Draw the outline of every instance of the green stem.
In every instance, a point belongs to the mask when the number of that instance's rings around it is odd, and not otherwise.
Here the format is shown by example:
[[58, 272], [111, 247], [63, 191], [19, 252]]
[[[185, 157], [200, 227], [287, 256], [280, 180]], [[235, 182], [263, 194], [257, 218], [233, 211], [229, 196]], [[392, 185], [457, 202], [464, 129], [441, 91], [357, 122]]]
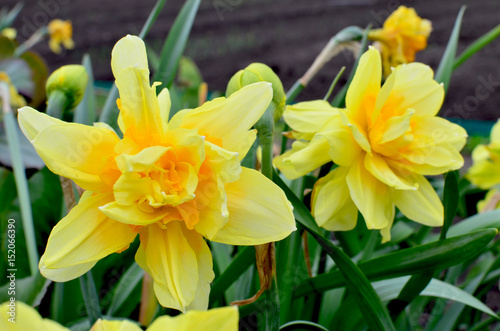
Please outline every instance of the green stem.
[[268, 178], [272, 180], [273, 172], [272, 160], [273, 158], [273, 132], [274, 128], [273, 113], [274, 107], [270, 106], [255, 126], [258, 131], [258, 136], [262, 149], [262, 161], [261, 172]]
[[14, 53], [14, 57], [18, 57], [22, 56], [22, 55], [36, 44], [41, 41], [44, 37], [48, 35], [48, 31], [46, 26], [42, 26], [44, 27], [39, 28], [33, 35], [22, 44], [16, 48]]
[[329, 99], [332, 93], [334, 88], [338, 82], [339, 80], [346, 68], [347, 67], [343, 66], [338, 73], [334, 79], [328, 91], [323, 100], [326, 101]]
[[290, 90], [288, 91], [286, 96], [287, 98], [286, 103], [288, 104], [292, 103], [295, 99], [302, 91], [305, 87], [301, 82], [300, 80], [297, 80]]
[[65, 93], [59, 90], [53, 90], [50, 95], [47, 103], [47, 107], [46, 111], [47, 115], [51, 116], [55, 118], [62, 119], [67, 101], [67, 97], [66, 97]]
[[25, 234], [27, 249], [31, 275], [36, 275], [38, 272], [38, 266], [39, 258], [38, 254], [31, 206], [31, 202], [29, 194], [28, 183], [26, 176], [24, 164], [22, 158], [18, 133], [17, 126], [15, 122], [15, 118], [10, 105], [10, 95], [9, 86], [5, 83], [0, 83], [0, 97], [3, 101], [3, 105], [4, 121], [8, 145], [12, 161], [12, 166], [14, 174], [21, 212], [23, 229]]
[[90, 325], [94, 325], [97, 320], [102, 316], [97, 293], [91, 271], [90, 270], [83, 275], [79, 277], [81, 290], [84, 300], [90, 323]]

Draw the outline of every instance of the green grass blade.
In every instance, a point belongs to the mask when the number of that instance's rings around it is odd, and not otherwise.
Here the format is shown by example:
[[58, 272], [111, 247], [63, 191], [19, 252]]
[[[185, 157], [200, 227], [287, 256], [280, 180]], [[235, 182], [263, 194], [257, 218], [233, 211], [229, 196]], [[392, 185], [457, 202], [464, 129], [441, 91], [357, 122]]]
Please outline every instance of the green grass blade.
[[441, 232], [440, 236], [440, 240], [446, 239], [446, 235], [449, 228], [453, 222], [458, 209], [459, 203], [459, 196], [458, 175], [458, 171], [451, 171], [446, 174], [445, 179], [444, 191], [443, 195], [444, 217], [444, 223]]
[[[113, 84], [109, 92], [98, 121], [103, 122], [108, 124], [118, 132], [119, 132], [119, 128], [117, 122], [118, 115], [119, 111], [116, 104], [116, 101], [118, 97], [118, 90], [115, 84]], [[151, 27], [154, 23], [160, 12], [165, 4], [166, 0], [158, 0], [155, 6], [151, 12], [142, 29], [139, 36], [142, 40], [146, 37]]]
[[[437, 279], [432, 279], [427, 287], [421, 292], [420, 296], [429, 296], [442, 298], [459, 302], [479, 310], [496, 318], [499, 318], [491, 309], [475, 297], [463, 290], [455, 286]], [[389, 280], [378, 281], [373, 283], [375, 289], [383, 301], [388, 301], [394, 299], [398, 293], [408, 281], [410, 277], [407, 276]], [[439, 331], [443, 329], [435, 329]]]
[[91, 326], [101, 317], [101, 309], [99, 303], [99, 299], [91, 271], [89, 270], [88, 272], [79, 277], [81, 290], [84, 300], [89, 320]]
[[317, 241], [334, 261], [339, 268], [346, 282], [349, 289], [356, 298], [359, 309], [365, 313], [365, 318], [368, 325], [371, 330], [395, 330], [394, 326], [387, 310], [366, 277], [361, 271], [347, 255], [329, 240], [323, 237], [313, 217], [307, 208], [286, 185], [276, 172], [272, 179], [277, 185], [283, 189], [288, 199], [294, 207], [294, 214], [296, 219]]
[[[30, 266], [31, 275], [35, 275], [39, 272], [38, 267], [39, 258], [37, 249], [32, 210], [24, 164], [22, 158], [19, 138], [18, 133], [18, 127], [14, 115], [11, 110], [9, 94], [10, 95], [8, 84], [0, 83], [0, 98], [2, 99], [3, 115], [8, 145], [12, 161], [12, 166], [20, 205], [22, 220], [22, 224], [25, 235], [25, 239]], [[15, 269], [15, 264], [8, 267]]]
[[443, 83], [445, 92], [446, 92], [449, 87], [455, 59], [459, 37], [462, 19], [466, 7], [462, 6], [460, 10], [454, 25], [451, 35], [444, 53], [442, 57], [438, 68], [435, 75], [435, 80], [440, 83]]
[[133, 291], [136, 286], [142, 281], [144, 275], [144, 271], [137, 263], [133, 262], [132, 264], [123, 275], [117, 285], [113, 296], [112, 301], [107, 313], [108, 316], [112, 316], [124, 303], [128, 301], [129, 297]]
[[[392, 278], [426, 272], [433, 272], [437, 270], [441, 270], [463, 262], [475, 256], [495, 237], [498, 232], [496, 229], [486, 229], [464, 235], [440, 241], [422, 245], [390, 253], [380, 257], [359, 263], [359, 267], [370, 280], [375, 280]], [[346, 283], [338, 269], [325, 274], [319, 275], [304, 282], [295, 289], [294, 297], [298, 297], [306, 295], [313, 291], [323, 292], [327, 290], [345, 286]]]
[[466, 61], [473, 55], [479, 51], [484, 47], [490, 43], [500, 35], [500, 24], [479, 38], [464, 50], [460, 55], [455, 61], [453, 66], [453, 70], [457, 69], [460, 66]]
[[280, 327], [279, 330], [282, 331], [304, 330], [308, 330], [315, 331], [315, 330], [322, 331], [327, 331], [329, 330], [319, 324], [313, 323], [314, 322], [306, 321], [299, 320], [297, 321], [293, 321], [285, 324]]
[[95, 108], [95, 99], [94, 82], [93, 71], [91, 61], [89, 54], [85, 54], [82, 61], [82, 64], [85, 68], [88, 75], [88, 81], [84, 96], [81, 101], [75, 109], [74, 114], [74, 122], [88, 125], [92, 125], [95, 121], [96, 117]]
[[[489, 228], [493, 228], [500, 229], [500, 209], [474, 215], [456, 224], [451, 226], [448, 232], [448, 237], [454, 237]], [[431, 241], [436, 240], [435, 236], [430, 238]]]
[[162, 83], [162, 87], [170, 88], [174, 80], [179, 62], [180, 59], [184, 52], [191, 29], [201, 0], [188, 0], [184, 5], [179, 13], [172, 26], [162, 49], [158, 70], [154, 76], [154, 81], [158, 81]]

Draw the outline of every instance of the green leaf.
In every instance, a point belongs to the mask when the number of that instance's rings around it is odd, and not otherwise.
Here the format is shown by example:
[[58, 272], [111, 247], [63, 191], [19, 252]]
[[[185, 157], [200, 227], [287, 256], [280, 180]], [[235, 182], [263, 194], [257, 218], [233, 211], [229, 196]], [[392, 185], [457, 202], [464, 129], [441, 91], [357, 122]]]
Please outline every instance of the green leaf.
[[460, 66], [466, 61], [473, 55], [479, 51], [484, 47], [490, 43], [500, 35], [500, 24], [479, 38], [465, 49], [455, 61], [453, 66], [453, 70], [457, 69]]
[[144, 271], [137, 263], [133, 262], [131, 266], [127, 270], [120, 279], [115, 289], [111, 304], [106, 315], [111, 316], [127, 301], [129, 305], [129, 298], [131, 294], [135, 288], [142, 280], [144, 275]]
[[4, 16], [1, 17], [0, 24], [0, 31], [7, 27], [10, 27], [13, 23], [16, 18], [23, 7], [23, 3], [19, 2]]
[[463, 15], [466, 8], [465, 6], [462, 6], [460, 10], [454, 25], [451, 35], [444, 53], [442, 57], [438, 68], [435, 75], [435, 79], [436, 81], [444, 84], [445, 93], [449, 87], [450, 82], [454, 64], [456, 53], [459, 37], [461, 24]]
[[[425, 272], [431, 272], [444, 269], [460, 263], [473, 257], [479, 252], [495, 237], [498, 232], [495, 228], [483, 230], [444, 240], [393, 252], [380, 257], [359, 263], [359, 267], [370, 280], [386, 279]], [[322, 292], [331, 289], [345, 286], [346, 284], [339, 270], [333, 270], [331, 272], [317, 276], [304, 282], [295, 289], [295, 298], [306, 295], [313, 291], [318, 291]]]
[[[451, 226], [448, 232], [448, 237], [454, 237], [489, 228], [493, 228], [500, 229], [500, 210], [494, 210], [474, 215], [468, 218], [463, 220], [456, 224]], [[431, 242], [436, 236], [428, 238]]]
[[91, 60], [89, 54], [85, 54], [83, 58], [82, 63], [88, 75], [88, 81], [84, 96], [81, 101], [75, 109], [74, 114], [74, 122], [88, 125], [92, 125], [96, 119], [96, 114], [95, 110], [96, 104], [95, 98], [94, 83], [93, 70]]
[[187, 0], [179, 13], [172, 26], [162, 49], [158, 71], [155, 73], [153, 81], [158, 81], [162, 83], [163, 87], [170, 88], [174, 80], [180, 59], [184, 52], [191, 29], [201, 0]]
[[246, 246], [242, 247], [238, 254], [220, 276], [216, 278], [212, 285], [209, 302], [213, 302], [218, 299], [220, 295], [236, 281], [255, 261], [255, 251], [253, 246]]
[[313, 217], [307, 208], [288, 187], [282, 180], [276, 172], [273, 177], [273, 181], [284, 191], [288, 199], [294, 207], [294, 214], [297, 221], [314, 237], [327, 253], [335, 262], [343, 276], [351, 293], [357, 298], [357, 302], [360, 310], [364, 312], [366, 321], [371, 330], [396, 330], [386, 308], [381, 302], [367, 278], [347, 255], [329, 240], [323, 237]]
[[[479, 300], [465, 291], [455, 286], [437, 279], [432, 279], [427, 287], [421, 292], [420, 296], [426, 296], [437, 297], [455, 301], [465, 304], [497, 318], [498, 317], [492, 310]], [[381, 299], [381, 300], [385, 302], [396, 298], [398, 294], [410, 278], [409, 276], [406, 276], [393, 279], [374, 282], [373, 285]]]
[[88, 272], [79, 277], [81, 289], [88, 315], [90, 324], [92, 325], [102, 316], [101, 309], [99, 303], [99, 299], [91, 271], [89, 270]]
[[[108, 124], [112, 127], [118, 132], [119, 132], [117, 121], [119, 111], [117, 107], [116, 102], [119, 93], [115, 83], [114, 82], [109, 92], [102, 110], [101, 114], [99, 118], [99, 122], [103, 122]], [[154, 23], [158, 16], [166, 1], [167, 0], [158, 0], [145, 23], [139, 35], [142, 40], [146, 37], [151, 27]]]
[[446, 174], [445, 179], [444, 191], [443, 195], [444, 217], [444, 222], [440, 236], [440, 240], [446, 239], [446, 234], [451, 224], [452, 224], [458, 209], [459, 201], [458, 171], [451, 171]]

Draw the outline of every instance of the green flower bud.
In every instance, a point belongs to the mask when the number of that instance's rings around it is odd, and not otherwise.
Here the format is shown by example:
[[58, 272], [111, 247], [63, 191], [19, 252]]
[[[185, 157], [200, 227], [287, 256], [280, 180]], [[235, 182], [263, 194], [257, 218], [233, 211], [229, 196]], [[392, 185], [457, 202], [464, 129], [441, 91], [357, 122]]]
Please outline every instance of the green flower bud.
[[[84, 95], [88, 81], [88, 75], [83, 65], [65, 65], [53, 72], [48, 79], [46, 85], [46, 89], [48, 100], [48, 109], [56, 106], [63, 109], [58, 109], [55, 113], [61, 113], [74, 109], [81, 101]], [[57, 98], [57, 105], [50, 105], [53, 99], [55, 104]]]
[[226, 91], [226, 98], [243, 87], [255, 83], [264, 81], [272, 83], [273, 97], [271, 105], [274, 107], [273, 116], [276, 123], [281, 117], [285, 107], [286, 99], [286, 95], [284, 91], [282, 83], [279, 78], [270, 67], [261, 63], [252, 63], [244, 69], [237, 72], [229, 81]]

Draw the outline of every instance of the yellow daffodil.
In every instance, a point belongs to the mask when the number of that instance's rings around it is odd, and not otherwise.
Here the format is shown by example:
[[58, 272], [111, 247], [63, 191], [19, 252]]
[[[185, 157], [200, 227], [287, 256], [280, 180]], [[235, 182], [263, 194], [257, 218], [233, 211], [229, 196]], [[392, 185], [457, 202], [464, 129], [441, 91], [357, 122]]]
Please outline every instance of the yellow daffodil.
[[6, 302], [0, 305], [0, 330], [5, 331], [25, 331], [29, 330], [44, 331], [70, 331], [56, 322], [48, 319], [43, 319], [38, 312], [32, 307], [20, 301], [16, 300], [14, 305], [10, 302]]
[[490, 145], [479, 145], [473, 150], [472, 155], [473, 165], [468, 170], [467, 174], [465, 175], [467, 179], [477, 186], [483, 189], [489, 189], [496, 185], [500, 184], [500, 119], [492, 128], [490, 136]]
[[332, 160], [339, 166], [315, 184], [312, 200], [312, 210], [318, 224], [332, 231], [350, 230], [355, 227], [359, 209], [369, 229], [380, 229], [384, 241], [390, 240], [390, 233], [395, 213], [395, 206], [411, 220], [430, 226], [441, 226], [443, 221], [443, 206], [438, 196], [424, 175], [437, 175], [463, 166], [463, 159], [459, 152], [466, 142], [466, 133], [463, 128], [436, 116], [444, 97], [443, 87], [433, 80], [433, 71], [427, 66], [416, 62], [396, 67], [381, 88], [381, 61], [379, 52], [371, 47], [362, 57], [346, 96], [346, 109], [336, 109], [324, 101], [303, 102], [286, 108], [284, 115], [285, 120], [295, 132], [294, 136], [299, 140], [293, 143], [292, 150], [275, 159], [275, 164], [289, 179], [297, 178]]
[[107, 124], [97, 123], [93, 127], [60, 121], [28, 107], [22, 108], [19, 114], [21, 128], [49, 168], [57, 174], [71, 179], [86, 191], [77, 206], [53, 228], [39, 265], [41, 273], [47, 278], [57, 281], [67, 281], [82, 275], [108, 254], [124, 251], [139, 233], [141, 244], [136, 255], [136, 262], [153, 277], [156, 296], [163, 306], [185, 311], [189, 309], [206, 310], [208, 303], [210, 284], [214, 277], [211, 252], [204, 238], [222, 243], [240, 245], [256, 245], [283, 239], [296, 229], [291, 207], [282, 190], [256, 170], [241, 167], [240, 162], [254, 142], [257, 133], [250, 129], [264, 113], [272, 98], [272, 90], [269, 83], [258, 83], [245, 87], [228, 98], [218, 98], [197, 108], [179, 111], [169, 122], [170, 98], [167, 88], [156, 96], [156, 84], [150, 85], [146, 50], [142, 40], [134, 36], [128, 36], [117, 42], [112, 53], [112, 69], [120, 95], [117, 101], [120, 112], [118, 122], [123, 135], [121, 140]]
[[382, 52], [384, 75], [389, 76], [391, 68], [403, 63], [414, 62], [416, 52], [425, 49], [427, 45], [427, 40], [432, 30], [432, 26], [430, 21], [419, 17], [414, 9], [400, 6], [396, 11], [392, 13], [384, 23], [382, 29], [375, 29], [369, 32], [368, 38], [378, 42]]
[[7, 84], [10, 92], [10, 104], [14, 107], [22, 107], [26, 105], [26, 102], [24, 98], [20, 95], [19, 94], [17, 89], [12, 83], [7, 73], [0, 71], [0, 82], [3, 82]]
[[53, 19], [48, 25], [48, 32], [50, 37], [49, 44], [50, 49], [55, 53], [59, 54], [62, 51], [61, 44], [67, 49], [74, 49], [74, 42], [72, 39], [72, 25], [70, 20], [63, 21], [59, 19]]
[[[162, 331], [166, 330], [185, 331], [197, 330], [214, 331], [234, 331], [238, 330], [238, 309], [235, 307], [224, 307], [208, 310], [210, 311], [190, 311], [185, 314], [174, 317], [166, 316], [162, 316], [156, 319], [146, 330], [149, 331]], [[91, 331], [138, 331], [143, 330], [138, 326], [130, 321], [122, 320], [103, 320], [99, 319], [92, 328]]]

